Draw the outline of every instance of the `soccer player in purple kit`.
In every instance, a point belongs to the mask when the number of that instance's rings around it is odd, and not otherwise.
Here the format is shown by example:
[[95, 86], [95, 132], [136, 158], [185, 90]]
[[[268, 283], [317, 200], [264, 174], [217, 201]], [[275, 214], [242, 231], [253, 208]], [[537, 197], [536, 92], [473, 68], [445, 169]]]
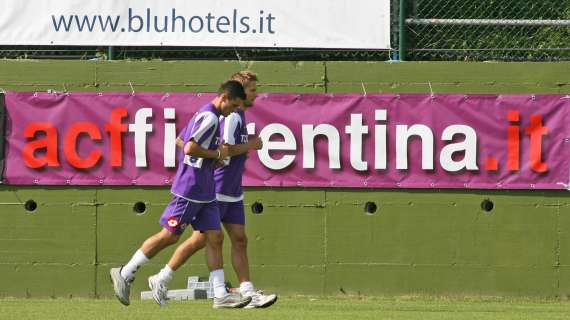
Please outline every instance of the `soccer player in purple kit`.
[[[223, 224], [231, 240], [231, 251], [232, 263], [240, 284], [240, 294], [253, 298], [245, 308], [263, 308], [271, 306], [278, 299], [276, 294], [265, 294], [256, 290], [250, 280], [249, 265], [247, 254], [247, 239], [245, 231], [245, 216], [243, 203], [242, 177], [248, 150], [261, 149], [262, 143], [259, 137], [248, 138], [244, 111], [252, 106], [256, 97], [257, 83], [258, 78], [254, 72], [242, 71], [233, 75], [230, 79], [239, 81], [244, 87], [247, 97], [240, 109], [228, 116], [221, 117], [220, 126], [222, 133], [223, 143], [229, 145], [229, 151], [230, 159], [226, 160], [222, 166], [215, 170], [216, 194]], [[191, 237], [179, 245], [167, 265], [157, 274], [150, 277], [149, 282], [157, 283], [151, 287], [155, 301], [162, 306], [167, 300], [167, 287], [174, 271], [184, 264], [192, 255], [206, 245], [206, 240], [203, 234], [194, 231]], [[177, 138], [177, 145], [182, 146], [184, 142]]]
[[239, 308], [248, 304], [252, 298], [226, 292], [222, 256], [223, 233], [220, 229], [220, 213], [216, 201], [214, 174], [214, 162], [224, 160], [229, 154], [229, 147], [220, 144], [219, 116], [229, 116], [246, 98], [243, 86], [237, 81], [230, 80], [221, 85], [218, 96], [210, 103], [204, 106], [193, 116], [185, 130], [183, 150], [185, 156], [181, 159], [171, 189], [172, 199], [165, 209], [160, 219], [162, 230], [147, 239], [135, 253], [127, 264], [120, 268], [111, 268], [110, 275], [116, 296], [123, 305], [130, 305], [130, 287], [136, 271], [163, 249], [177, 242], [187, 226], [191, 225], [193, 229], [203, 232], [207, 249], [207, 262], [215, 289], [214, 308]]

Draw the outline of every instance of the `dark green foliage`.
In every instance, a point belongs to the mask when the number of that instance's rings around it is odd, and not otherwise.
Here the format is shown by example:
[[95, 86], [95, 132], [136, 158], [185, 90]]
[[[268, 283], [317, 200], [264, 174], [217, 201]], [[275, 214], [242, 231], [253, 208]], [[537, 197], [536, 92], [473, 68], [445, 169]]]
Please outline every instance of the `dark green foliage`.
[[[414, 26], [409, 29], [411, 45], [411, 60], [508, 60], [537, 61], [570, 60], [570, 26], [491, 26], [469, 25], [460, 26], [438, 25]], [[488, 1], [478, 0], [465, 1], [437, 0], [416, 0], [413, 6], [412, 14], [414, 18], [435, 19], [493, 19], [556, 20], [570, 20], [570, 1], [564, 0], [547, 0], [541, 1], [519, 0], [492, 0]]]

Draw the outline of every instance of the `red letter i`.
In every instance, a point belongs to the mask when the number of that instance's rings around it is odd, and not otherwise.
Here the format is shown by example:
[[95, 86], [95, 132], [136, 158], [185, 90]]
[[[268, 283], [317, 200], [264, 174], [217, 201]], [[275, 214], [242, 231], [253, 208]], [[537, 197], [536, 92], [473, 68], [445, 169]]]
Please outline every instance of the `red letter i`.
[[526, 128], [525, 133], [530, 136], [530, 145], [531, 149], [530, 154], [530, 165], [532, 170], [538, 173], [544, 173], [548, 171], [548, 167], [546, 163], [542, 161], [542, 138], [549, 133], [548, 128], [542, 125], [542, 115], [536, 115], [532, 114], [531, 117], [531, 122], [530, 126]]
[[509, 171], [518, 171], [520, 168], [520, 127], [518, 124], [520, 121], [520, 113], [517, 111], [509, 111], [507, 117], [508, 121], [511, 123], [508, 127], [508, 144], [507, 167]]

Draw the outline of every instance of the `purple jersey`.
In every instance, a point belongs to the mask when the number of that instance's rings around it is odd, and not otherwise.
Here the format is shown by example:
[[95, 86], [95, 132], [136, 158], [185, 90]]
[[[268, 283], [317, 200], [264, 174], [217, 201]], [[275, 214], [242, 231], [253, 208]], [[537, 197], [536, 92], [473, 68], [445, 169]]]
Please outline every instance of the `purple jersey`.
[[[184, 155], [180, 160], [177, 171], [171, 190], [173, 194], [192, 201], [207, 202], [215, 200], [215, 187], [213, 173], [214, 165], [213, 167], [214, 159], [209, 159], [192, 157], [188, 155]], [[193, 117], [188, 124], [179, 137], [185, 144], [193, 139], [198, 144], [205, 149], [216, 150], [219, 144], [219, 111], [210, 103], [201, 108]]]
[[[247, 157], [246, 153], [234, 156], [224, 162], [224, 166], [215, 170], [216, 193], [231, 197], [241, 197], [243, 193], [242, 188], [242, 177], [245, 167], [245, 162]], [[244, 144], [248, 142], [248, 138], [244, 110], [238, 109], [226, 117], [220, 117], [220, 135], [225, 143], [232, 145], [239, 144]]]

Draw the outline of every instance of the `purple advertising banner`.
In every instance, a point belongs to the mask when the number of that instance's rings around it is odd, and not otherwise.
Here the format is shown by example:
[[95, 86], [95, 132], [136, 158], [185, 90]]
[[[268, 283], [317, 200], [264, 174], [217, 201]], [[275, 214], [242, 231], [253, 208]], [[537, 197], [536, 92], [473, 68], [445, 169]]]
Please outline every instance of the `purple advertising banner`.
[[[401, 94], [261, 94], [246, 115], [249, 133], [260, 136], [264, 143], [263, 149], [249, 153], [244, 180], [244, 186], [297, 187], [538, 189], [569, 189], [570, 127], [570, 97], [559, 95], [525, 95]], [[5, 97], [8, 114], [5, 183], [19, 185], [170, 185], [182, 153], [175, 145], [175, 138], [198, 108], [212, 100], [215, 94], [185, 93], [70, 93], [22, 93], [8, 92]]]

